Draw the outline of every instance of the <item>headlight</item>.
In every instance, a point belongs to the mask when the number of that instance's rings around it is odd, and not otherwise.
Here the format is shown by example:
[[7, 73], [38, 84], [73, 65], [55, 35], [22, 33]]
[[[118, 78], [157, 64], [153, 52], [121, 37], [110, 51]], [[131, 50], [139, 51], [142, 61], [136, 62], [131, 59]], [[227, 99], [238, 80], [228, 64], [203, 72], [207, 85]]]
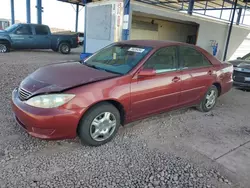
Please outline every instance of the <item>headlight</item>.
[[234, 70], [239, 71], [243, 70], [242, 69], [237, 67], [234, 67]]
[[54, 108], [62, 105], [66, 103], [72, 99], [75, 95], [71, 94], [48, 94], [46, 95], [42, 95], [33, 97], [25, 102], [27, 104], [34, 107], [43, 108]]

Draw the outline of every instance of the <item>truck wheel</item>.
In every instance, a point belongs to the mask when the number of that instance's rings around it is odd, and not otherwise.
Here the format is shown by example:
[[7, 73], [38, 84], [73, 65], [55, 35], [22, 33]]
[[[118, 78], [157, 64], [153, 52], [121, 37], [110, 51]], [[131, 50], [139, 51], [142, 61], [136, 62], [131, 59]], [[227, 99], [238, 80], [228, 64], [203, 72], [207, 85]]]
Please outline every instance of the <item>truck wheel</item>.
[[77, 131], [82, 143], [92, 146], [99, 146], [108, 142], [112, 140], [112, 139], [116, 134], [119, 128], [120, 124], [120, 114], [117, 108], [111, 104], [106, 102], [104, 103], [100, 103], [93, 107], [88, 111], [86, 113], [81, 120], [78, 126], [78, 130]]
[[63, 54], [69, 54], [71, 50], [70, 45], [67, 43], [61, 43], [59, 46], [59, 51]]
[[0, 53], [5, 53], [9, 52], [9, 44], [5, 43], [0, 43]]

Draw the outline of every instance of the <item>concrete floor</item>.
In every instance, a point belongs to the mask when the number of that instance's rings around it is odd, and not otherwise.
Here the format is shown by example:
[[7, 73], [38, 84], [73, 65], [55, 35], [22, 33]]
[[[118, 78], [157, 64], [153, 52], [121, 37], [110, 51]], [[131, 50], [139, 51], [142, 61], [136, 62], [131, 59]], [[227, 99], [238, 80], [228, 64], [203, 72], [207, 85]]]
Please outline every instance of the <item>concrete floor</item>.
[[[136, 137], [136, 141], [141, 141], [145, 142], [150, 150], [156, 149], [164, 153], [170, 153], [190, 161], [205, 169], [217, 169], [220, 174], [228, 179], [232, 184], [226, 184], [215, 183], [215, 187], [250, 187], [250, 92], [233, 89], [228, 93], [220, 98], [216, 107], [212, 112], [206, 113], [199, 112], [194, 109], [184, 109], [172, 112], [160, 114], [125, 126], [125, 128], [121, 128], [117, 137], [124, 139]], [[1, 90], [1, 99], [3, 104], [0, 108], [1, 119], [0, 124], [1, 131], [0, 136], [0, 150], [6, 150], [4, 143], [8, 143], [13, 140], [21, 139], [22, 134], [13, 130], [17, 128], [13, 124], [10, 108], [6, 102], [10, 99], [11, 91], [25, 76], [41, 66], [66, 60], [79, 60], [79, 54], [82, 49], [76, 49], [69, 55], [63, 55], [48, 51], [19, 51], [6, 54], [0, 54], [1, 76], [2, 80], [0, 88]], [[60, 146], [51, 145], [47, 147], [46, 144], [43, 148], [53, 148], [50, 152], [59, 152]], [[12, 168], [7, 161], [2, 167], [0, 171]], [[70, 152], [72, 146], [68, 146], [68, 143], [61, 142]], [[81, 148], [80, 144], [75, 145], [75, 141], [69, 142], [73, 144], [74, 148]], [[43, 145], [44, 141], [37, 140], [35, 145]], [[16, 153], [9, 148], [15, 157]], [[30, 144], [26, 139], [24, 144]], [[34, 138], [28, 137], [29, 141]], [[118, 142], [115, 138], [114, 143]]]

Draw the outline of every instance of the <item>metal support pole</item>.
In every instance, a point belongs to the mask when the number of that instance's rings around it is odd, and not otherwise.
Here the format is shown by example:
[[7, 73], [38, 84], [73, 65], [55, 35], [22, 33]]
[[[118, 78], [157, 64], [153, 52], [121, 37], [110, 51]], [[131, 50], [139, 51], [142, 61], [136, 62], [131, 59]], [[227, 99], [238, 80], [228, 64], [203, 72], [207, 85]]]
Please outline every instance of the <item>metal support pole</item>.
[[189, 0], [188, 13], [190, 15], [192, 15], [194, 4], [194, 0]]
[[14, 11], [15, 13], [14, 8], [14, 0], [10, 0], [11, 6], [11, 23], [14, 24], [15, 24], [15, 14]]
[[31, 23], [31, 13], [30, 4], [30, 0], [26, 0], [26, 11], [27, 21], [26, 19], [27, 23]]
[[207, 0], [205, 6], [204, 15], [206, 15], [207, 8], [208, 2], [208, 0]]
[[224, 55], [223, 60], [224, 62], [227, 58], [227, 54], [230, 40], [232, 30], [235, 14], [238, 0], [235, 0], [234, 7], [232, 15], [232, 17], [229, 29], [226, 43]]
[[125, 24], [123, 28], [122, 36], [122, 40], [128, 40], [129, 38], [129, 19], [131, 19], [130, 16], [130, 0], [124, 0], [124, 23], [122, 24]]
[[84, 39], [83, 43], [84, 41], [83, 53], [86, 53], [86, 41], [87, 43], [86, 39], [87, 31], [86, 33], [87, 27], [86, 28], [87, 24], [87, 10], [86, 6], [87, 4], [87, 0], [82, 0], [83, 5], [84, 3], [85, 9], [85, 14], [84, 12], [85, 15], [84, 20], [85, 18], [84, 25]]
[[77, 4], [76, 7], [76, 19], [75, 28], [75, 32], [78, 32], [78, 24], [79, 10], [79, 4]]
[[43, 10], [42, 5], [42, 0], [37, 0], [37, 7], [36, 5], [37, 11], [37, 22], [38, 24], [42, 24], [42, 8]]
[[220, 14], [220, 19], [221, 19], [224, 7], [224, 5], [225, 1], [223, 0], [222, 8]]
[[244, 20], [246, 12], [248, 6], [248, 2], [247, 0], [245, 7], [242, 20], [242, 24], [244, 24]]
[[[229, 21], [231, 20], [232, 13], [234, 5], [234, 3], [232, 3], [231, 9], [232, 8], [230, 12]], [[234, 2], [234, 0], [232, 1]]]
[[240, 23], [242, 12], [242, 8], [239, 8], [238, 17], [237, 18], [236, 25], [239, 25]]

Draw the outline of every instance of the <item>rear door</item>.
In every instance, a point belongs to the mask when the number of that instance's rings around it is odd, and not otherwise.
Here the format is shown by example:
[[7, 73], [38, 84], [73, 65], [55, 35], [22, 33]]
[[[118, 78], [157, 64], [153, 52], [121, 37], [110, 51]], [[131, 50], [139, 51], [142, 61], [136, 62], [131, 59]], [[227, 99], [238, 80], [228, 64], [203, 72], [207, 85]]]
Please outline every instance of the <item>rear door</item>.
[[216, 75], [215, 76], [214, 68], [210, 61], [200, 52], [194, 48], [193, 47], [185, 46], [179, 46], [179, 53], [181, 65], [182, 74], [181, 75], [181, 81], [182, 79], [181, 85], [180, 104], [183, 105], [187, 105], [191, 104], [196, 103], [201, 99], [208, 89], [213, 83], [215, 79]]
[[16, 30], [15, 32], [10, 34], [10, 36], [12, 40], [12, 47], [16, 49], [32, 49], [34, 46], [34, 37], [31, 26], [29, 25], [23, 24], [25, 25], [20, 25]]
[[146, 63], [144, 64], [143, 69], [153, 69], [156, 71], [156, 75], [152, 76], [148, 76], [142, 77], [135, 76], [132, 80], [131, 87], [131, 118], [134, 119], [158, 112], [168, 109], [172, 108], [178, 105], [179, 101], [180, 89], [180, 77], [181, 73], [178, 69], [177, 47], [173, 46], [174, 47], [169, 47], [163, 48], [154, 53]]
[[37, 49], [50, 49], [51, 47], [51, 39], [50, 35], [51, 37], [50, 31], [48, 27], [44, 25], [36, 25], [34, 26], [35, 32], [35, 45]]

